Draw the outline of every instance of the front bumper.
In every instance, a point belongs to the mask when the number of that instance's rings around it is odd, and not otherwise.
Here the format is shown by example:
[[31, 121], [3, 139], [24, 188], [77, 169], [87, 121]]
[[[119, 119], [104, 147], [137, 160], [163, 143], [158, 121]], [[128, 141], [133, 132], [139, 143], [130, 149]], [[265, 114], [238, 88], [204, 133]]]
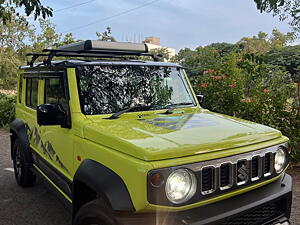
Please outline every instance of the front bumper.
[[285, 173], [281, 178], [267, 185], [243, 194], [221, 201], [212, 204], [189, 210], [173, 213], [175, 212], [165, 213], [167, 212], [146, 213], [142, 214], [138, 213], [134, 214], [120, 214], [116, 215], [120, 224], [125, 225], [241, 225], [245, 224], [250, 225], [284, 225], [289, 224], [289, 220], [290, 216], [292, 199], [292, 178]]

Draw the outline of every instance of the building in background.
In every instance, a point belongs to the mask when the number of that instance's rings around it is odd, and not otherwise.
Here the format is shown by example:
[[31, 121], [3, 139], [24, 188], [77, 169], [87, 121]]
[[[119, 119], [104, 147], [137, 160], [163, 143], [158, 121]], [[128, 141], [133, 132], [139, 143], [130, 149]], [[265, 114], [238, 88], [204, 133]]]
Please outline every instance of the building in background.
[[150, 51], [154, 49], [166, 48], [168, 50], [170, 57], [172, 57], [176, 55], [176, 50], [172, 48], [166, 47], [160, 45], [160, 38], [158, 37], [146, 37], [144, 41], [142, 42], [146, 44], [147, 44], [148, 47]]

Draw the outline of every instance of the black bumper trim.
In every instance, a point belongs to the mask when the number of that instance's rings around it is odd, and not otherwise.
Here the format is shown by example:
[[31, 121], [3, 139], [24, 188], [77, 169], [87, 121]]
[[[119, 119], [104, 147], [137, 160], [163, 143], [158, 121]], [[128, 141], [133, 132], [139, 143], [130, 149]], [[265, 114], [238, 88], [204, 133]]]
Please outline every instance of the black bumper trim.
[[216, 225], [221, 224], [225, 221], [231, 220], [235, 218], [240, 217], [254, 210], [258, 209], [274, 202], [281, 202], [283, 211], [276, 217], [263, 222], [263, 224], [272, 224], [278, 222], [282, 222], [282, 218], [290, 218], [292, 195], [292, 178], [286, 174], [279, 179], [267, 185], [243, 194], [221, 201], [212, 204], [189, 210], [178, 212], [162, 213], [162, 212], [143, 214], [134, 214], [128, 215], [120, 214], [116, 215], [122, 225], [177, 225]]

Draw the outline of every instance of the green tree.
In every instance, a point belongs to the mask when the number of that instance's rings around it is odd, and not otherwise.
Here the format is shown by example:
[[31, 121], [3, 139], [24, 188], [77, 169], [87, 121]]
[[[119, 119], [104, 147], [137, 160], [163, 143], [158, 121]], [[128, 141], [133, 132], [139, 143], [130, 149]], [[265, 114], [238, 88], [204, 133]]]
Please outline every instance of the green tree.
[[249, 37], [245, 37], [240, 40], [237, 44], [239, 48], [249, 53], [265, 54], [271, 50], [274, 49], [279, 49], [284, 47], [295, 40], [295, 35], [293, 32], [289, 32], [285, 34], [276, 29], [273, 29], [271, 35], [267, 35], [269, 34], [263, 32], [259, 32], [257, 36]]
[[201, 47], [197, 47], [194, 51], [192, 50], [187, 48], [179, 51], [174, 61], [179, 63], [185, 67], [187, 72], [189, 76], [193, 77], [201, 75], [204, 71], [221, 62], [222, 60], [221, 54], [214, 48], [210, 46], [204, 46], [206, 47], [199, 46]]
[[41, 15], [44, 19], [49, 16], [52, 16], [52, 8], [51, 8], [47, 6], [46, 7], [42, 5], [40, 0], [1, 0], [0, 3], [0, 20], [2, 20], [3, 24], [7, 24], [8, 20], [9, 21], [16, 16], [21, 17], [19, 14], [16, 14], [16, 8], [20, 8], [24, 9], [26, 16], [31, 16], [33, 13], [35, 21]]
[[300, 14], [299, 16], [300, 10], [300, 1], [298, 0], [254, 0], [257, 6], [257, 9], [263, 12], [273, 13], [273, 16], [278, 16], [281, 21], [288, 20], [289, 20], [289, 23], [293, 29], [297, 32], [299, 32], [300, 30]]
[[171, 57], [169, 52], [167, 48], [156, 48], [152, 50], [151, 49], [150, 54], [153, 54], [158, 56], [160, 61], [170, 61], [171, 59]]
[[[26, 54], [29, 53], [36, 52], [34, 53], [42, 52], [43, 49], [47, 48], [51, 48], [66, 44], [69, 44], [76, 41], [71, 33], [64, 35], [57, 33], [54, 26], [51, 22], [47, 20], [39, 19], [40, 24], [41, 32], [37, 34], [36, 29], [32, 26], [27, 24], [26, 20], [23, 19], [14, 14], [10, 21], [7, 21], [7, 23], [0, 22], [0, 52], [1, 56], [0, 59], [0, 88], [9, 89], [16, 89], [16, 84], [18, 71], [18, 67], [22, 65], [26, 64]], [[42, 61], [42, 58], [38, 59]]]
[[61, 46], [69, 44], [80, 41], [80, 40], [75, 39], [75, 38], [72, 33], [67, 33], [58, 44], [58, 46]]
[[270, 44], [268, 41], [268, 34], [267, 34], [263, 32], [259, 32], [257, 36], [249, 37], [245, 37], [241, 39], [238, 43], [239, 47], [247, 52], [264, 54], [265, 53], [270, 50]]
[[108, 26], [104, 32], [102, 33], [96, 32], [96, 36], [98, 37], [98, 40], [103, 41], [107, 41], [116, 42], [116, 40], [112, 35], [111, 27]]
[[41, 31], [40, 33], [32, 36], [32, 41], [31, 39], [32, 45], [32, 50], [35, 52], [42, 52], [43, 49], [47, 49], [49, 48], [56, 47], [61, 40], [62, 36], [62, 35], [57, 33], [55, 29], [55, 25], [50, 22], [49, 20], [39, 19], [39, 23]]
[[298, 81], [298, 76], [300, 72], [299, 70], [300, 64], [300, 45], [295, 45], [297, 46], [288, 46], [281, 49], [274, 49], [267, 53], [267, 60], [269, 64], [281, 66], [285, 68], [293, 77], [295, 82]]
[[15, 15], [12, 19], [5, 24], [2, 22], [0, 22], [0, 56], [1, 54], [0, 61], [0, 88], [10, 89], [16, 87], [16, 79], [18, 67], [24, 63], [25, 59], [25, 53], [29, 46], [28, 41], [29, 43], [28, 37], [32, 36], [33, 32], [32, 27], [28, 26], [24, 19], [20, 18]]
[[213, 43], [207, 46], [210, 47], [211, 47], [218, 51], [218, 52], [222, 57], [227, 55], [231, 53], [231, 52], [235, 52], [239, 51], [239, 49], [237, 45], [236, 44], [232, 44], [224, 42], [220, 43]]

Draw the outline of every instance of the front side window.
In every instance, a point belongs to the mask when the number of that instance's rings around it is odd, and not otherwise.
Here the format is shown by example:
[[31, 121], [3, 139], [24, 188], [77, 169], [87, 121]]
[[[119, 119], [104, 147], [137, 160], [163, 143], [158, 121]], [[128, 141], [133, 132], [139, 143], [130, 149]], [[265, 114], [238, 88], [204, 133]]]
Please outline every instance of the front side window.
[[38, 79], [36, 78], [27, 78], [26, 81], [26, 104], [28, 107], [36, 109], [37, 108], [38, 100]]
[[65, 94], [63, 82], [62, 78], [58, 77], [59, 78], [46, 78], [45, 81], [45, 101], [43, 101], [47, 104], [61, 104], [66, 111], [68, 109], [68, 105], [67, 100]]
[[182, 69], [175, 67], [139, 66], [141, 65], [113, 65], [105, 66], [81, 66], [77, 68], [77, 77], [82, 110], [84, 114], [91, 115], [114, 113], [138, 105], [147, 106], [151, 106], [151, 110], [167, 108], [171, 105], [195, 105], [195, 101], [183, 74]]
[[62, 79], [60, 78], [46, 78], [45, 81], [45, 103], [50, 103], [48, 104], [55, 103], [57, 104], [64, 103], [66, 100], [63, 86]]

